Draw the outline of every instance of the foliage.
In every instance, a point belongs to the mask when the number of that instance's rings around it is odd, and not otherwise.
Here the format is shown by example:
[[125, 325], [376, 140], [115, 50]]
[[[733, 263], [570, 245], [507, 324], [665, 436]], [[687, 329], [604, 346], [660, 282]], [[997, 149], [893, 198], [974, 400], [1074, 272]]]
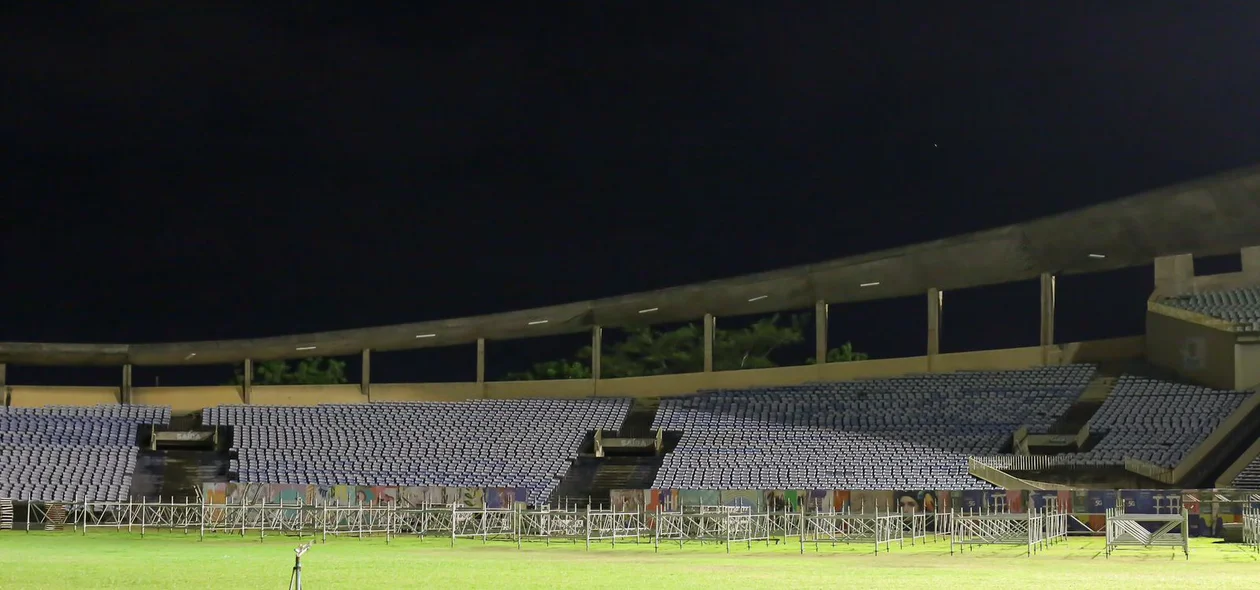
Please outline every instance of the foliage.
[[[632, 377], [701, 372], [704, 368], [703, 326], [688, 324], [672, 330], [643, 327], [629, 329], [623, 339], [605, 344], [602, 352], [601, 363], [601, 378]], [[803, 343], [806, 331], [812, 324], [812, 313], [790, 316], [785, 323], [779, 314], [763, 318], [743, 328], [715, 329], [713, 347], [713, 367], [715, 371], [779, 367], [774, 357]], [[538, 363], [526, 371], [507, 375], [509, 380], [591, 379], [590, 365], [592, 349], [587, 345], [574, 354], [575, 362], [567, 359]], [[828, 362], [844, 362], [867, 359], [867, 355], [855, 351], [850, 342], [828, 352]]]
[[[312, 357], [292, 363], [281, 360], [263, 361], [253, 365], [254, 372], [252, 385], [309, 385], [342, 384], [346, 383], [345, 369], [346, 362], [335, 359], [327, 359], [320, 357]], [[243, 383], [243, 365], [236, 366], [232, 384], [239, 385]]]
[[589, 379], [592, 375], [589, 363], [560, 359], [562, 360], [549, 361], [535, 364], [529, 371], [508, 374], [505, 379], [514, 381], [529, 380], [580, 379]]
[[[829, 350], [826, 356], [826, 363], [834, 363], [858, 361], [868, 360], [869, 356], [865, 353], [855, 351], [851, 342], [846, 342], [839, 348], [834, 348]], [[817, 357], [811, 357], [807, 359], [806, 364], [814, 364]]]

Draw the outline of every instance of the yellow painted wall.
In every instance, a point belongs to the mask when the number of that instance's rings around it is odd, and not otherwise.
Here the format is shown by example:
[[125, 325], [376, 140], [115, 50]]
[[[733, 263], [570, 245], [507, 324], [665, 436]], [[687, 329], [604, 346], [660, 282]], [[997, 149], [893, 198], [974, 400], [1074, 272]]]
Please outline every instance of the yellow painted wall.
[[1235, 386], [1235, 349], [1236, 335], [1192, 322], [1149, 311], [1147, 312], [1146, 357], [1152, 364], [1172, 370], [1197, 383], [1211, 387], [1232, 390]]
[[115, 404], [120, 403], [120, 387], [68, 387], [46, 386], [10, 386], [10, 406], [15, 407], [74, 406], [94, 406], [104, 404]]
[[185, 413], [221, 405], [243, 404], [241, 388], [234, 386], [209, 386], [205, 387], [154, 387], [132, 388], [132, 403], [146, 405], [170, 405], [173, 413]]
[[451, 402], [484, 397], [481, 384], [464, 382], [460, 383], [381, 384], [374, 384], [370, 386], [371, 402], [436, 401], [444, 401]]
[[1092, 341], [1069, 343], [1056, 347], [1059, 351], [1059, 364], [1090, 363], [1128, 359], [1135, 359], [1143, 357], [1146, 352], [1146, 340], [1144, 336], [1136, 336]]
[[259, 405], [275, 405], [306, 406], [322, 404], [342, 404], [367, 403], [367, 398], [361, 394], [360, 385], [355, 385], [271, 386], [252, 386], [250, 404]]

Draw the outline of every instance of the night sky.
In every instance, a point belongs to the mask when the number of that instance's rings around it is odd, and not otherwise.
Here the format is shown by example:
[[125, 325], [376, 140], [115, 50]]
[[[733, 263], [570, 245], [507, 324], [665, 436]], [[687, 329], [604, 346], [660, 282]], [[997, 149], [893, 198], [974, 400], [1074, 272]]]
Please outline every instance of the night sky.
[[[400, 3], [369, 8], [370, 3], [275, 2], [267, 9], [218, 2], [10, 3], [0, 9], [0, 195], [0, 272], [0, 340], [130, 342], [253, 337], [454, 317], [601, 297], [817, 261], [1013, 223], [1260, 161], [1259, 2], [1232, 2], [1006, 2], [971, 10], [963, 3], [833, 2], [569, 3], [561, 6]], [[945, 351], [1034, 344], [1037, 336], [1037, 287], [1027, 283], [946, 297]], [[1151, 272], [1141, 269], [1108, 277], [1070, 277], [1060, 283], [1060, 339], [1138, 334]], [[917, 299], [833, 308], [833, 341], [851, 340], [877, 357], [922, 353], [923, 301]], [[466, 350], [380, 355], [373, 368], [375, 381], [471, 380], [474, 357]], [[586, 336], [491, 345], [492, 374], [569, 351]], [[9, 382], [76, 381], [82, 374], [13, 367]]]

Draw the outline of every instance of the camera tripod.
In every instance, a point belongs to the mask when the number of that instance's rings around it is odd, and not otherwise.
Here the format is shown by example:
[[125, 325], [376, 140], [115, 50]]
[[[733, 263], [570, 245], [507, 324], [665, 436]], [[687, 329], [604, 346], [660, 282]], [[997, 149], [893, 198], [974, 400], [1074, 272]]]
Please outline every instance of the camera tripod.
[[289, 590], [302, 590], [302, 570], [301, 559], [305, 552], [309, 550], [311, 546], [310, 542], [298, 546], [295, 550], [295, 563], [292, 572]]

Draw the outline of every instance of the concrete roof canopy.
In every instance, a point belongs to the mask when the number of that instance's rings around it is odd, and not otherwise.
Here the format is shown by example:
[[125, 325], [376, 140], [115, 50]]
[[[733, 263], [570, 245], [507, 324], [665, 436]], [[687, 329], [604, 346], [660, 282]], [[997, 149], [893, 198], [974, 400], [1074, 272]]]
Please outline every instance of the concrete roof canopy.
[[842, 303], [919, 295], [931, 288], [951, 290], [1033, 279], [1046, 272], [1062, 275], [1106, 271], [1148, 264], [1158, 257], [1177, 254], [1214, 257], [1260, 243], [1260, 165], [1037, 220], [909, 246], [786, 269], [609, 298], [470, 317], [336, 331], [239, 340], [136, 344], [0, 343], [0, 363], [65, 366], [181, 365], [234, 363], [246, 358], [261, 360], [348, 355], [365, 350], [397, 350], [458, 345], [484, 340], [502, 340], [584, 332], [592, 328], [691, 321], [710, 313], [720, 317], [812, 308], [815, 302]]

